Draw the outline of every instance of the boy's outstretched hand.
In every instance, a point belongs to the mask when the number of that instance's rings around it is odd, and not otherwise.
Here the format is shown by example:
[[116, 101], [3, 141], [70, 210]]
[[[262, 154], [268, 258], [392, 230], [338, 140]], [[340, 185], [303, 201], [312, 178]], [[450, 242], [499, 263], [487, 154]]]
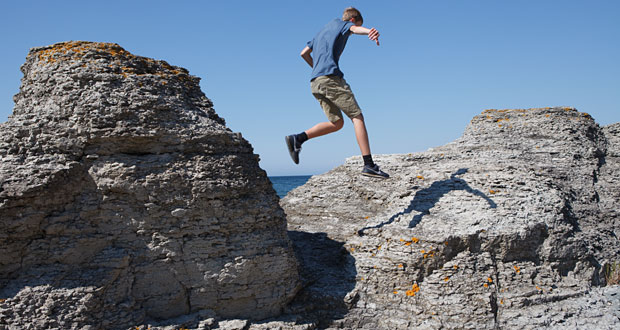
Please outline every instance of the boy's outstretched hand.
[[378, 39], [380, 35], [378, 31], [374, 28], [369, 29], [365, 27], [354, 25], [355, 26], [351, 26], [350, 31], [355, 34], [364, 35], [368, 35], [369, 39], [376, 42], [377, 46], [379, 46], [379, 41]]
[[379, 46], [379, 38], [380, 34], [379, 33], [375, 28], [371, 28], [368, 34], [368, 38], [376, 42], [377, 46]]

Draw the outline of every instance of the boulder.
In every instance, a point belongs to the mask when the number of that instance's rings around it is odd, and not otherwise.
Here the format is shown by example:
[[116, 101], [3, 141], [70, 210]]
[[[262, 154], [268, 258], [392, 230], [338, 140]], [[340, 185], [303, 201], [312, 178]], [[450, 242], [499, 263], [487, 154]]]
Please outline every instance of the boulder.
[[[281, 201], [301, 264], [301, 272], [305, 287], [291, 306], [292, 312], [304, 314], [326, 327], [382, 329], [453, 328], [465, 329], [536, 328], [551, 326], [571, 326], [577, 328], [593, 324], [601, 328], [617, 328], [620, 324], [620, 288], [607, 284], [606, 270], [620, 261], [620, 219], [618, 211], [620, 196], [620, 125], [616, 124], [600, 128], [590, 115], [571, 108], [556, 107], [539, 109], [487, 110], [473, 118], [460, 139], [422, 153], [374, 156], [375, 160], [392, 178], [380, 180], [360, 176], [362, 157], [354, 157], [327, 173], [313, 177], [304, 185], [292, 191]], [[412, 133], [401, 133], [412, 138], [421, 138]]]
[[241, 135], [230, 131], [199, 87], [199, 79], [184, 69], [161, 61], [134, 55], [115, 44], [76, 41], [31, 49], [21, 69], [24, 75], [13, 113], [0, 129], [0, 328], [56, 328], [113, 329], [133, 326], [152, 320], [159, 322], [197, 312], [213, 317], [257, 319], [279, 315], [298, 290], [299, 282], [296, 259], [286, 231], [286, 221], [277, 196], [250, 145]]

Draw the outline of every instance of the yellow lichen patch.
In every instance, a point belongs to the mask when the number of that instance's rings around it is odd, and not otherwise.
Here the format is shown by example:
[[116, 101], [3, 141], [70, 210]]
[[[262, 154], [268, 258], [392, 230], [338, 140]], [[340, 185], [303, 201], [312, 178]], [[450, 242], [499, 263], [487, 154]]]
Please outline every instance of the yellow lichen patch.
[[123, 48], [116, 44], [110, 43], [98, 43], [78, 41], [73, 41], [69, 42], [59, 43], [43, 49], [39, 51], [38, 57], [39, 61], [44, 61], [50, 63], [56, 62], [56, 57], [69, 56], [69, 58], [79, 58], [86, 52], [92, 50], [107, 53], [115, 57], [122, 56], [130, 58], [134, 57], [131, 53], [127, 52]]
[[500, 305], [501, 303], [503, 306], [504, 302], [504, 299], [501, 299], [500, 301]]
[[417, 244], [419, 241], [419, 239], [415, 237], [412, 237], [411, 240], [412, 242]]
[[409, 241], [408, 241], [404, 243], [404, 245], [409, 246], [413, 243]]
[[398, 294], [398, 291], [394, 290], [396, 291], [393, 291], [393, 294]]
[[412, 287], [411, 291], [414, 293], [416, 293], [420, 291], [420, 288], [418, 284], [416, 283], [412, 285]]
[[488, 277], [487, 280], [489, 283], [492, 283], [493, 281], [491, 277]]
[[417, 175], [416, 178], [422, 180], [424, 180], [424, 177], [421, 175]]
[[487, 288], [490, 286], [486, 283], [485, 283], [482, 285], [486, 288]]
[[495, 194], [499, 191], [493, 190], [492, 189], [488, 191], [490, 192], [488, 193], [493, 194]]
[[0, 299], [0, 303], [2, 303], [6, 301], [6, 299]]
[[352, 252], [356, 251], [355, 250], [355, 248], [351, 247], [350, 250]]
[[404, 264], [400, 264], [396, 267], [401, 268], [405, 267], [402, 265]]
[[519, 267], [515, 265], [513, 267], [516, 273], [520, 273], [520, 267]]
[[369, 219], [369, 216], [367, 216], [365, 217], [363, 218], [367, 220]]
[[444, 280], [446, 282], [448, 282], [450, 278], [451, 277], [445, 277]]
[[404, 242], [405, 240], [401, 238], [399, 240], [400, 242]]
[[458, 265], [453, 265], [454, 270], [455, 269], [458, 269], [459, 268]]

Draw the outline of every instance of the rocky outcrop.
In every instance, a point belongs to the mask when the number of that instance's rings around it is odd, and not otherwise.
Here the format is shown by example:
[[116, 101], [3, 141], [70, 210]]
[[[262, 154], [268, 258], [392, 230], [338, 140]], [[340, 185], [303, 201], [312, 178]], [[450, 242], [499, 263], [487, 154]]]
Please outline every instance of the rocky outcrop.
[[22, 69], [24, 74], [12, 117], [0, 127], [0, 328], [21, 329], [63, 328], [112, 329], [134, 326], [151, 320], [166, 324], [166, 320], [196, 312], [204, 318], [223, 317], [258, 319], [277, 315], [298, 290], [297, 263], [286, 232], [286, 221], [277, 197], [250, 144], [238, 134], [230, 131], [199, 88], [199, 78], [189, 75], [185, 69], [131, 54], [114, 43], [67, 42], [31, 50]]
[[327, 173], [313, 177], [305, 185], [290, 192], [281, 202], [286, 213], [295, 247], [300, 258], [304, 288], [291, 306], [292, 312], [303, 314], [321, 327], [384, 329], [421, 328], [537, 328], [549, 326], [616, 328], [620, 325], [620, 290], [618, 286], [606, 286], [605, 268], [620, 259], [620, 218], [618, 212], [620, 196], [620, 124], [600, 128], [590, 116], [569, 107], [520, 110], [487, 110], [473, 119], [461, 138], [444, 146], [413, 154], [375, 156], [375, 160], [393, 177], [379, 181], [360, 176], [361, 160], [357, 156]]

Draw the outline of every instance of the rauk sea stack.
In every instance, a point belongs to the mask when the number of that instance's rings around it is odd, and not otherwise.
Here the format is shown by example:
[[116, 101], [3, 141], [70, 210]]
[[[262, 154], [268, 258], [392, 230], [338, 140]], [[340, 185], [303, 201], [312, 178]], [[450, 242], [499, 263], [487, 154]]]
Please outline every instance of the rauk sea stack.
[[298, 289], [297, 263], [286, 230], [285, 216], [278, 203], [278, 198], [250, 145], [241, 135], [230, 131], [199, 87], [199, 79], [184, 69], [165, 62], [131, 54], [116, 44], [85, 42], [66, 42], [31, 50], [21, 69], [24, 75], [12, 116], [0, 126], [0, 324], [16, 327], [117, 329], [142, 324], [148, 320], [165, 320], [193, 313], [255, 319], [278, 315]]

